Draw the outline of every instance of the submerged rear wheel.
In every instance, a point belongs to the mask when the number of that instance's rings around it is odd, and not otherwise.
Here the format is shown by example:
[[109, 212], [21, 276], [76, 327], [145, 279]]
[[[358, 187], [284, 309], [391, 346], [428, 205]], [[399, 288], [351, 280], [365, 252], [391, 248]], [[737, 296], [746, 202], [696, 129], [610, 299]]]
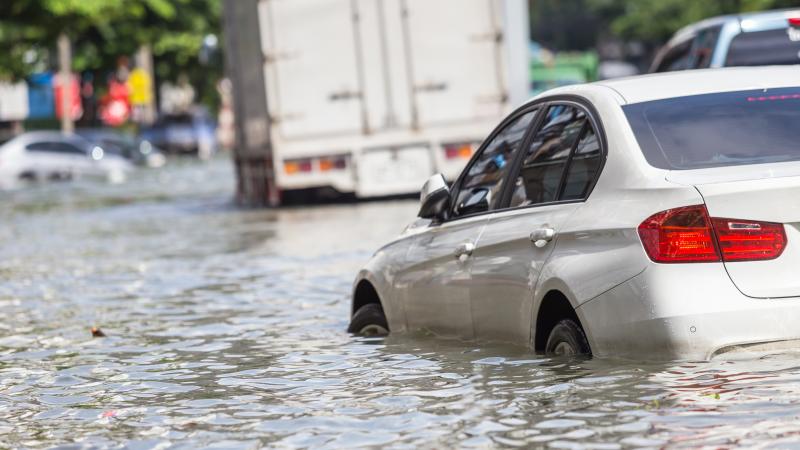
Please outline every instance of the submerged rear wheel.
[[387, 321], [381, 305], [377, 303], [369, 303], [359, 308], [352, 317], [350, 324], [347, 331], [354, 334], [362, 336], [383, 336], [388, 335], [389, 329]]
[[591, 352], [586, 335], [581, 326], [571, 319], [562, 319], [553, 328], [550, 333], [545, 347], [545, 351], [547, 355], [563, 356], [590, 355]]

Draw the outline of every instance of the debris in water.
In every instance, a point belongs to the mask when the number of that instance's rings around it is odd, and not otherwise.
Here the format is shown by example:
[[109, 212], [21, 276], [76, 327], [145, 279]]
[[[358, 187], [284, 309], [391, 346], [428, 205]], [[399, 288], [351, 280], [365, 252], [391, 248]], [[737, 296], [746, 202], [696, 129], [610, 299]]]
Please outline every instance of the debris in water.
[[93, 337], [105, 337], [106, 335], [102, 330], [97, 327], [92, 327], [91, 329], [91, 333]]

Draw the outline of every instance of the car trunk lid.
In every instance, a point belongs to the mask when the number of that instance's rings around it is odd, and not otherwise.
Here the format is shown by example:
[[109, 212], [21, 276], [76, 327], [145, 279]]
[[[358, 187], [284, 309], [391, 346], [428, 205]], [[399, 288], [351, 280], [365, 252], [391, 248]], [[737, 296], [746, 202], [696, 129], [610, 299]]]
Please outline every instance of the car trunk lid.
[[740, 291], [748, 296], [760, 298], [771, 298], [800, 296], [800, 277], [797, 272], [800, 267], [800, 163], [755, 165], [687, 171], [672, 171], [667, 177], [669, 181], [694, 185], [703, 197], [710, 217], [783, 224], [787, 239], [785, 248], [777, 259], [754, 261], [728, 261], [724, 263], [730, 278]]

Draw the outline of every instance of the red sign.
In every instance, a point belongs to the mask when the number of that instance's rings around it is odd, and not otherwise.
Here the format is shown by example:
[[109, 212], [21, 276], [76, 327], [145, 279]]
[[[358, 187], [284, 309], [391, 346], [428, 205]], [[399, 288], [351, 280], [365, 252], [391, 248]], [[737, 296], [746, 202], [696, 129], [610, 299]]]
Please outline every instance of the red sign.
[[128, 86], [124, 83], [119, 82], [115, 80], [110, 80], [109, 85], [108, 93], [103, 99], [100, 114], [102, 121], [109, 126], [118, 126], [123, 124], [129, 119], [131, 111], [130, 96], [130, 92]]
[[[81, 102], [79, 83], [78, 77], [72, 73], [67, 84], [66, 94], [68, 98], [69, 117], [74, 120], [79, 120], [83, 113]], [[61, 74], [57, 74], [53, 79], [56, 117], [61, 119], [62, 115], [62, 100], [65, 90], [61, 81]]]

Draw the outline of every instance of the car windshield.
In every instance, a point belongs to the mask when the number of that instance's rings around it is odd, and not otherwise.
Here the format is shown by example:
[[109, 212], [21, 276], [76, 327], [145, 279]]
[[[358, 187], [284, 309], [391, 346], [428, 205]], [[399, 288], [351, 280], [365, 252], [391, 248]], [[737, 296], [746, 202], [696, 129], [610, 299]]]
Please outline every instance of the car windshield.
[[800, 161], [800, 87], [709, 94], [645, 102], [624, 106], [625, 113], [648, 163], [655, 167], [674, 170], [700, 169], [714, 167], [794, 161]]
[[750, 66], [800, 64], [800, 30], [792, 28], [781, 28], [772, 30], [742, 33], [738, 35], [731, 41], [725, 64], [727, 66]]

